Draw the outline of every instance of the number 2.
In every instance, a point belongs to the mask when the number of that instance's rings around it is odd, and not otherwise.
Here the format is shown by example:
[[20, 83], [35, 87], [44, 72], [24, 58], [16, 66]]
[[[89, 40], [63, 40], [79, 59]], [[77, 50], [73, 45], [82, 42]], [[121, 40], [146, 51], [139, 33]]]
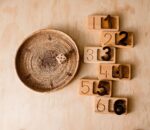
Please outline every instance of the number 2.
[[109, 43], [112, 38], [112, 35], [109, 33], [105, 33], [106, 34], [103, 36], [107, 38], [108, 36], [108, 40], [103, 44], [105, 45]]
[[118, 34], [120, 35], [124, 35], [124, 37], [116, 44], [120, 45], [127, 46], [126, 40], [128, 39], [128, 33], [126, 31], [122, 31]]

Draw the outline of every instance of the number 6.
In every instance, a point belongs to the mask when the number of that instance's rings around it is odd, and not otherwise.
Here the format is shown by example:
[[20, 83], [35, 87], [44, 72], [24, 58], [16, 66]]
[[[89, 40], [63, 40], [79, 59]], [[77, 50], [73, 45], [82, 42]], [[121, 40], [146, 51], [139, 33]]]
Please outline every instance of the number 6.
[[97, 103], [97, 109], [100, 113], [101, 112], [105, 111], [105, 105], [100, 102], [101, 100], [100, 98], [99, 101]]

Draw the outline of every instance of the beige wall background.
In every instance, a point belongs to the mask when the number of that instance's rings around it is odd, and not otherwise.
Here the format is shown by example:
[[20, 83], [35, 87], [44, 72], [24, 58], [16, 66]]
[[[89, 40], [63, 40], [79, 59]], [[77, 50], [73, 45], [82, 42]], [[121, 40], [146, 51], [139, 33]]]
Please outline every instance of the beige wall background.
[[[0, 130], [138, 130], [136, 129], [145, 130], [150, 130], [150, 50], [150, 0], [0, 0]], [[76, 43], [79, 49], [81, 57], [83, 56], [83, 48], [86, 46], [99, 46], [99, 31], [92, 31], [87, 28], [87, 16], [94, 13], [103, 14], [114, 14], [120, 16], [120, 30], [133, 31], [135, 36], [135, 47], [130, 49], [117, 49], [117, 63], [128, 63], [132, 64], [132, 80], [128, 81], [120, 81], [114, 82], [113, 93], [114, 97], [129, 97], [129, 114], [125, 116], [109, 115], [110, 114], [102, 115], [94, 112], [94, 97], [84, 96], [79, 95], [78, 91], [80, 78], [87, 76], [92, 78], [97, 77], [98, 71], [97, 73], [98, 64], [84, 64], [82, 58], [78, 73], [73, 81], [68, 86], [63, 89], [53, 93], [39, 93], [29, 89], [20, 81], [16, 73], [15, 66], [15, 58], [16, 52], [23, 40], [25, 38], [33, 32], [40, 29], [47, 27], [63, 31], [72, 37]]]

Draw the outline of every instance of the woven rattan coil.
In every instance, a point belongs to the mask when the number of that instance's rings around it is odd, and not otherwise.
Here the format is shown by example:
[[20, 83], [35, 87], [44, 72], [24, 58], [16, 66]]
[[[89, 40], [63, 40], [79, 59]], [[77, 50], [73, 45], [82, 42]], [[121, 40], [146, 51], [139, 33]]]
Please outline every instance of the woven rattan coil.
[[24, 41], [20, 47], [17, 53], [16, 58], [16, 67], [17, 73], [23, 83], [30, 88], [37, 91], [43, 92], [55, 90], [65, 87], [74, 77], [78, 68], [79, 62], [79, 53], [77, 47], [75, 43], [69, 36], [62, 32], [57, 30], [46, 29], [42, 30], [41, 30], [34, 33], [26, 39]]

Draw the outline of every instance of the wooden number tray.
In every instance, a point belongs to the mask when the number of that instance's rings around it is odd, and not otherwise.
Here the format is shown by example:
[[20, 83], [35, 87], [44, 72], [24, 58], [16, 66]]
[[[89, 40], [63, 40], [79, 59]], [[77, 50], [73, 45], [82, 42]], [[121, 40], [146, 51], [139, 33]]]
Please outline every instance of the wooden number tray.
[[78, 67], [79, 63], [79, 54], [78, 49], [75, 43], [69, 36], [62, 32], [55, 30], [48, 29], [44, 29], [34, 33], [26, 39], [25, 40], [20, 47], [17, 53], [16, 58], [16, 68], [18, 75], [23, 83], [32, 89], [38, 91], [42, 92], [54, 90], [61, 88], [62, 88], [68, 84], [73, 78], [74, 77]]

